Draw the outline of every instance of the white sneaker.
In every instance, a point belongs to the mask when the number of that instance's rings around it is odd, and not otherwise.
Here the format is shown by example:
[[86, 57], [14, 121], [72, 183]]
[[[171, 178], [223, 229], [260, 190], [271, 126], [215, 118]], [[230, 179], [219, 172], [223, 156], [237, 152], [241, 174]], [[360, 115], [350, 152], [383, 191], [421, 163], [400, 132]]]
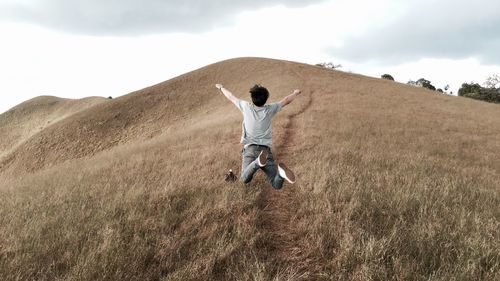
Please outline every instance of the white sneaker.
[[266, 166], [268, 153], [267, 154], [267, 149], [263, 149], [260, 153], [257, 159], [258, 164], [261, 168], [262, 167]]
[[293, 172], [289, 169], [283, 163], [279, 163], [278, 166], [278, 171], [280, 176], [285, 179], [290, 183], [292, 184], [295, 183], [295, 176]]
[[236, 181], [237, 177], [236, 176], [233, 172], [231, 168], [228, 173], [227, 175], [226, 173], [225, 180], [225, 181], [229, 182], [233, 182]]

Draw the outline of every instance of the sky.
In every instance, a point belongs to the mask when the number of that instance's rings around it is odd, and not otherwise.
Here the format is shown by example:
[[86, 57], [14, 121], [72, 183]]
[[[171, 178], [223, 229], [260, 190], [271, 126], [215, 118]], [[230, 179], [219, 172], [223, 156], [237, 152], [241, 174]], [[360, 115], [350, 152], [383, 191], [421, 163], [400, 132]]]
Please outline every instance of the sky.
[[89, 96], [116, 97], [166, 80], [206, 65], [230, 58], [251, 56], [290, 60], [311, 64], [330, 62], [343, 65], [340, 70], [376, 77], [389, 72], [399, 83], [425, 78], [439, 89], [448, 84], [455, 93], [463, 82], [484, 82], [488, 76], [500, 73], [500, 1], [496, 0], [414, 0], [301, 0], [205, 0], [0, 0], [0, 113], [26, 100], [41, 95], [50, 95], [67, 98], [81, 98]]

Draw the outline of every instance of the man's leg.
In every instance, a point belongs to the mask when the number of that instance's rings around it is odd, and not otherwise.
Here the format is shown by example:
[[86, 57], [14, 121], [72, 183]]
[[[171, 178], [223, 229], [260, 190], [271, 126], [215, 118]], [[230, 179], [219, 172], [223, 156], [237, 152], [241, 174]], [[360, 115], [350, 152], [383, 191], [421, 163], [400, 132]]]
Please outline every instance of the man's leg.
[[254, 174], [260, 167], [258, 164], [257, 158], [259, 155], [261, 149], [257, 149], [260, 147], [253, 146], [249, 146], [249, 147], [243, 149], [242, 154], [242, 166], [240, 180], [245, 183], [249, 183], [252, 179]]
[[284, 179], [279, 175], [278, 168], [275, 162], [272, 154], [270, 150], [269, 150], [266, 167], [262, 167], [267, 176], [268, 180], [274, 189], [281, 189], [283, 185], [283, 181]]

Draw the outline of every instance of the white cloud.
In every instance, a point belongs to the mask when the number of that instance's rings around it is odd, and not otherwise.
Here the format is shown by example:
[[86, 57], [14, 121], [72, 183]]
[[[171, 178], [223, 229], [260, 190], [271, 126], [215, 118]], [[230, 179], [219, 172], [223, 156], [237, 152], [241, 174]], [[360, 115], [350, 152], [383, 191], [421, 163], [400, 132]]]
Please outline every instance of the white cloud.
[[108, 0], [104, 1], [98, 0], [34, 0], [30, 1], [26, 0], [20, 1], [4, 0], [0, 5], [0, 19], [28, 22], [58, 30], [74, 33], [98, 35], [136, 35], [158, 33], [186, 31], [197, 32], [210, 30], [216, 27], [229, 24], [237, 13], [246, 10], [251, 10], [281, 4], [293, 7], [304, 6], [324, 0], [255, 0], [251, 1], [245, 0], [212, 0], [208, 1], [190, 0]]
[[[437, 58], [464, 59], [470, 57], [474, 57], [485, 63], [500, 64], [500, 17], [498, 13], [500, 9], [500, 2], [496, 0], [460, 1], [447, 0], [425, 0], [416, 2], [403, 1], [404, 5], [401, 13], [396, 17], [382, 25], [375, 25], [361, 34], [347, 38], [344, 45], [330, 49], [332, 53], [350, 60], [359, 61], [370, 61], [389, 64], [401, 63], [418, 60], [424, 58]], [[390, 14], [379, 9], [375, 13]]]

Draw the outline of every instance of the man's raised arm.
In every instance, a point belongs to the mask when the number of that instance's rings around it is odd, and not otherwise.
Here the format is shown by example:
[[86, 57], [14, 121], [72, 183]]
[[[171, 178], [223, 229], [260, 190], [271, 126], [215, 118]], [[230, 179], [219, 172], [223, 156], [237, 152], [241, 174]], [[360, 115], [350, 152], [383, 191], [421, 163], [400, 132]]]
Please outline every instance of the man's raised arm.
[[296, 89], [295, 89], [292, 94], [289, 95], [284, 98], [279, 102], [281, 105], [283, 107], [287, 105], [293, 101], [301, 92], [300, 90]]
[[215, 86], [221, 91], [224, 96], [234, 104], [237, 106], [238, 106], [238, 103], [239, 99], [234, 96], [229, 90], [225, 89], [223, 85], [221, 84], [216, 84]]

